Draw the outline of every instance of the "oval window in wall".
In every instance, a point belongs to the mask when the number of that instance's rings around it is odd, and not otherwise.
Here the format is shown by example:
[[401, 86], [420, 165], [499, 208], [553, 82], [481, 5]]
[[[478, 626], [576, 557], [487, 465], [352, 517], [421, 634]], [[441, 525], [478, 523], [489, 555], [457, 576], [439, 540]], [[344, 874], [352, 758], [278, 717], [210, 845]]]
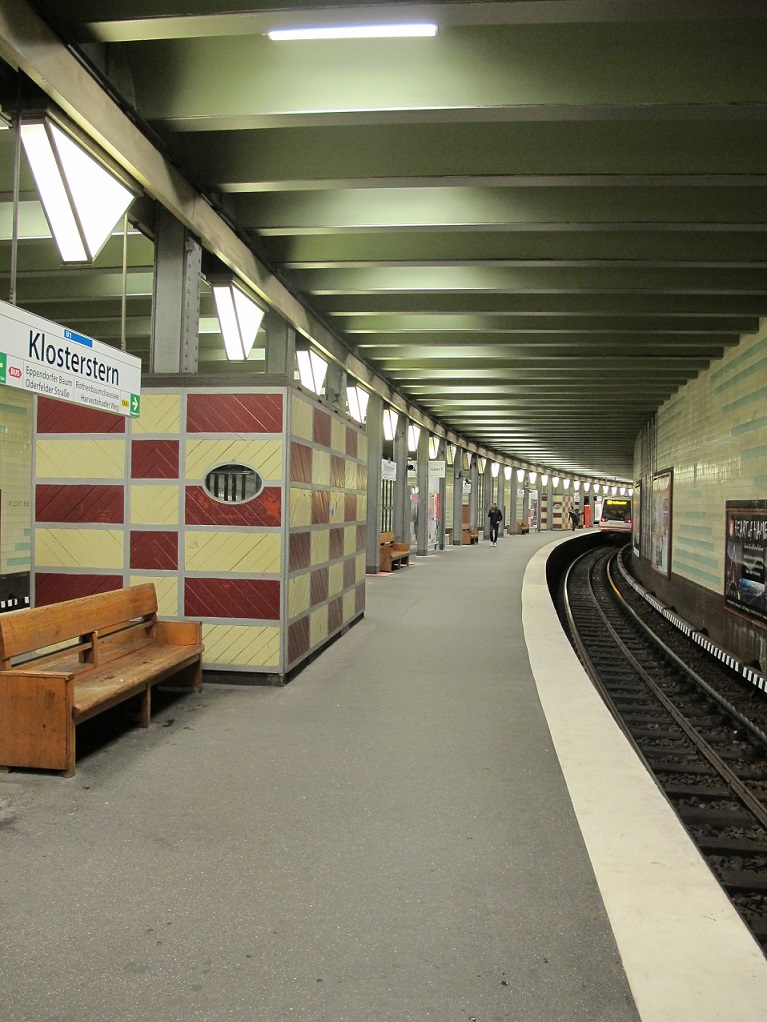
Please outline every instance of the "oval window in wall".
[[264, 483], [260, 474], [252, 467], [237, 463], [228, 463], [217, 466], [209, 471], [205, 477], [203, 486], [207, 494], [215, 500], [224, 503], [244, 503], [250, 501], [260, 494], [264, 487]]

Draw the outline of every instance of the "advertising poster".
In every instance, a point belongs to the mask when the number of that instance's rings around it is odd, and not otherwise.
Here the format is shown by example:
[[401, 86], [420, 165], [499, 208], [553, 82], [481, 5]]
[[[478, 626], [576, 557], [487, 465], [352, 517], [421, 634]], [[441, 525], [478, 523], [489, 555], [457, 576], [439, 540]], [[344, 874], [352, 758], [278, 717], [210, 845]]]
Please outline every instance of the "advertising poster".
[[659, 573], [670, 578], [671, 536], [672, 489], [672, 471], [668, 470], [654, 475], [652, 485], [651, 556], [651, 567]]
[[638, 557], [640, 554], [640, 538], [641, 488], [640, 483], [635, 483], [634, 490], [632, 508], [632, 548], [634, 555]]
[[726, 527], [724, 596], [726, 608], [767, 624], [767, 598], [765, 592], [765, 561], [767, 550], [767, 501], [727, 501], [726, 506]]

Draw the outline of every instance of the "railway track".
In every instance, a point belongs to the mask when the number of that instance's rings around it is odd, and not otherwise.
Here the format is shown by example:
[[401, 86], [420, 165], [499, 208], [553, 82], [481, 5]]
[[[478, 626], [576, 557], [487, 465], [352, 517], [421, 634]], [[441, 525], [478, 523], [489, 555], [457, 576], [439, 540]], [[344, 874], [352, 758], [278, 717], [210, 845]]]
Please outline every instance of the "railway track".
[[767, 698], [672, 627], [634, 592], [620, 571], [619, 554], [614, 548], [596, 547], [572, 563], [563, 581], [559, 613], [580, 659], [612, 713], [665, 794], [744, 921], [767, 954]]

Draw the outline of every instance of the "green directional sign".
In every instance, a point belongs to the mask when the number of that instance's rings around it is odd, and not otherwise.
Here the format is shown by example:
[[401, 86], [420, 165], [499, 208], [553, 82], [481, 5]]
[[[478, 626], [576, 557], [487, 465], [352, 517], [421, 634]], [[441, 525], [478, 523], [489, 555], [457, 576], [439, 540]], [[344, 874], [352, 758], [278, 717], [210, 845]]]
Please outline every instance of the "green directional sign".
[[0, 351], [0, 384], [5, 384], [6, 380], [6, 354]]
[[130, 403], [130, 417], [138, 417], [140, 414], [140, 406], [141, 400], [140, 395], [131, 394]]

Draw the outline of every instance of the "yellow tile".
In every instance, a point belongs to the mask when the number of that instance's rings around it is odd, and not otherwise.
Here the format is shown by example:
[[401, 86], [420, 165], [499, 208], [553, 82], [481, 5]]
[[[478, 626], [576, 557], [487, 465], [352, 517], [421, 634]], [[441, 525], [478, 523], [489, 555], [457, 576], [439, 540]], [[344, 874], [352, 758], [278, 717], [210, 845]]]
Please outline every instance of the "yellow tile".
[[358, 494], [357, 503], [357, 521], [363, 524], [367, 521], [367, 494]]
[[204, 664], [212, 667], [233, 666], [261, 667], [278, 669], [280, 662], [280, 628], [275, 626], [243, 626], [207, 624], [203, 623], [203, 640], [205, 647], [203, 658]]
[[319, 608], [310, 615], [310, 645], [312, 648], [324, 640], [328, 635], [328, 612], [327, 605]]
[[368, 440], [366, 434], [360, 432], [358, 442], [358, 449], [357, 456], [360, 461], [367, 462], [368, 456]]
[[200, 483], [211, 469], [219, 465], [230, 463], [238, 463], [247, 465], [255, 469], [261, 475], [265, 482], [280, 482], [283, 474], [283, 444], [281, 439], [242, 439], [231, 437], [218, 439], [195, 439], [187, 438], [185, 471], [187, 481]]
[[179, 523], [179, 503], [181, 495], [180, 487], [176, 485], [131, 485], [130, 490], [130, 505], [131, 525], [175, 525]]
[[290, 488], [290, 507], [289, 522], [291, 527], [306, 527], [311, 525], [312, 510], [311, 503], [311, 491], [307, 489]]
[[179, 581], [178, 576], [153, 576], [131, 575], [129, 584], [133, 586], [148, 583], [154, 584], [158, 602], [158, 614], [162, 617], [179, 617]]
[[333, 417], [331, 427], [331, 447], [336, 452], [345, 453], [346, 447], [346, 435], [347, 427], [344, 421]]
[[76, 439], [39, 439], [36, 445], [36, 476], [38, 481], [46, 479], [84, 479], [124, 480], [125, 473], [126, 442], [124, 438], [105, 439], [90, 436]]
[[330, 493], [330, 520], [331, 524], [337, 525], [344, 522], [345, 512], [345, 494], [341, 491], [334, 491]]
[[356, 567], [355, 573], [356, 581], [359, 582], [365, 578], [366, 572], [366, 552], [361, 552], [357, 555], [355, 563]]
[[311, 564], [314, 566], [325, 563], [329, 560], [329, 532], [326, 528], [311, 533]]
[[114, 530], [55, 528], [45, 528], [37, 527], [35, 531], [35, 550], [34, 555], [35, 565], [39, 568], [53, 568], [57, 567], [102, 569], [110, 572], [123, 570], [123, 531]]
[[343, 591], [343, 561], [329, 565], [329, 596], [332, 597], [336, 596]]
[[348, 556], [356, 552], [356, 526], [352, 526], [344, 529], [344, 555]]
[[313, 453], [312, 464], [312, 484], [315, 486], [330, 486], [330, 453], [326, 451], [322, 451], [315, 449]]
[[358, 464], [351, 460], [346, 460], [345, 485], [348, 490], [357, 490]]
[[346, 623], [354, 617], [355, 613], [355, 590], [351, 589], [343, 595], [343, 622]]
[[305, 574], [289, 580], [289, 616], [291, 619], [308, 610], [310, 606], [310, 574]]
[[292, 399], [291, 422], [291, 434], [302, 439], [310, 441], [313, 439], [313, 406], [301, 398], [294, 394]]
[[181, 394], [164, 394], [145, 390], [141, 396], [140, 418], [131, 420], [132, 434], [179, 434], [180, 428]]
[[185, 570], [197, 572], [229, 572], [247, 574], [276, 574], [280, 573], [281, 534], [254, 531], [233, 533], [186, 530], [185, 537]]

